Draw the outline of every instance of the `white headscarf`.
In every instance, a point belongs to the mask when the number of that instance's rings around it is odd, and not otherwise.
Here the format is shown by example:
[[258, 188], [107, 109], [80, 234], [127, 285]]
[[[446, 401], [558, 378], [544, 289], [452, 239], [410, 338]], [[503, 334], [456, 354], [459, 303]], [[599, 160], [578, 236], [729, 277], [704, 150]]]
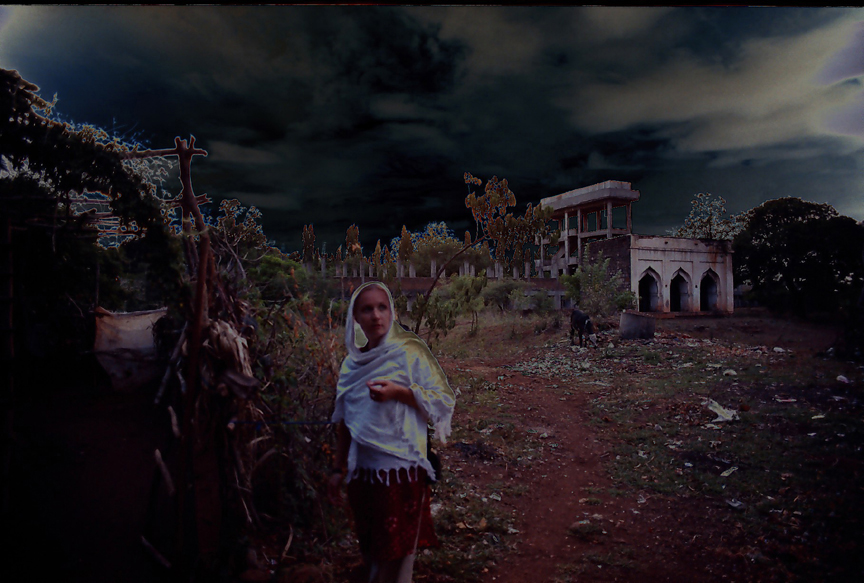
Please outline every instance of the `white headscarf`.
[[[427, 422], [431, 421], [435, 429], [435, 437], [444, 442], [451, 432], [451, 422], [455, 401], [455, 396], [440, 365], [421, 339], [395, 322], [395, 309], [392, 297], [386, 286], [379, 282], [368, 282], [357, 289], [352, 296], [348, 309], [345, 333], [345, 340], [348, 353], [341, 367], [332, 421], [344, 421], [349, 430], [353, 441], [384, 455], [375, 456], [381, 461], [378, 467], [369, 469], [386, 470], [417, 466], [423, 467], [434, 479], [434, 472], [426, 457], [427, 439]], [[391, 310], [390, 329], [377, 346], [363, 353], [358, 343], [364, 336], [353, 315], [355, 303], [360, 293], [371, 286], [378, 286], [386, 292]], [[380, 402], [371, 400], [366, 381], [385, 378], [410, 389], [418, 405], [416, 409], [395, 400]], [[348, 457], [348, 478], [352, 477], [356, 468], [356, 450], [353, 446]]]

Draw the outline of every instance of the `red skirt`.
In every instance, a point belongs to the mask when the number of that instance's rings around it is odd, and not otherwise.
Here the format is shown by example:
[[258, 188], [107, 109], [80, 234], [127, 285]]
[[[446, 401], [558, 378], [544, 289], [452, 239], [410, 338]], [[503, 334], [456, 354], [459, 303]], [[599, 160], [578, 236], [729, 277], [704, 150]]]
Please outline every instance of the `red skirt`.
[[417, 467], [416, 479], [411, 481], [406, 470], [399, 470], [398, 482], [396, 469], [389, 472], [389, 485], [364, 470], [347, 484], [347, 495], [352, 511], [361, 553], [370, 560], [382, 562], [399, 559], [415, 552], [415, 540], [417, 549], [436, 547], [440, 544], [434, 531], [430, 507], [431, 490], [426, 482], [426, 471]]

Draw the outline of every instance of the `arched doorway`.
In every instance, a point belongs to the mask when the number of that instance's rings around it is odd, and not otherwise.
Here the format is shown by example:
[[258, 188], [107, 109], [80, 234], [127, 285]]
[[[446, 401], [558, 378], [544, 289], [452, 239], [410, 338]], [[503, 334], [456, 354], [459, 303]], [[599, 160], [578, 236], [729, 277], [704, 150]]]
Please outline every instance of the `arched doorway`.
[[682, 312], [690, 311], [690, 283], [683, 273], [684, 272], [680, 272], [675, 275], [670, 284], [670, 311], [675, 312]]
[[653, 312], [658, 310], [659, 303], [659, 289], [658, 278], [654, 272], [649, 269], [639, 281], [639, 312]]
[[718, 277], [712, 270], [708, 270], [703, 277], [700, 283], [700, 311], [713, 311], [717, 309], [718, 299]]

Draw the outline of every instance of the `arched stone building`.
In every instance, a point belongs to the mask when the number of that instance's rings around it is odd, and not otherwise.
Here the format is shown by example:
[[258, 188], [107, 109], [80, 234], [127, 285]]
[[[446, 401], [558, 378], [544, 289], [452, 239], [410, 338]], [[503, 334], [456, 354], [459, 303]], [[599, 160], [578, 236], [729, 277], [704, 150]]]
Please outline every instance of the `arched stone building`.
[[[579, 263], [582, 249], [586, 248], [591, 259], [601, 252], [605, 258], [610, 258], [610, 270], [621, 272], [627, 285], [638, 297], [639, 312], [682, 313], [716, 312], [731, 313], [734, 307], [734, 295], [731, 241], [638, 235], [632, 233], [631, 204], [639, 200], [640, 193], [631, 189], [629, 183], [617, 181], [606, 182], [579, 189], [541, 200], [540, 205], [553, 207], [552, 219], [559, 221], [561, 236], [558, 252], [549, 260], [536, 262], [537, 271], [544, 277], [557, 278], [560, 273], [571, 273]], [[614, 226], [616, 209], [620, 210], [618, 217], [619, 224]], [[540, 245], [548, 245], [550, 241], [544, 240]]]

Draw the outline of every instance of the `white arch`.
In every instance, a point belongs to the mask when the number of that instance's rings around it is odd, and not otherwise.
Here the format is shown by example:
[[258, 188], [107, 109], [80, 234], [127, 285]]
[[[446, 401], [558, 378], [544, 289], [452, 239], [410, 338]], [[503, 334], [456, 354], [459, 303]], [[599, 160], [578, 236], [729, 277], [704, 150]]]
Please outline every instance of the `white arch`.
[[[670, 311], [686, 312], [694, 311], [692, 305], [692, 296], [693, 284], [690, 274], [684, 268], [680, 268], [675, 271], [670, 280], [670, 289], [669, 293], [670, 301]], [[675, 289], [675, 279], [680, 276], [684, 282], [683, 289]], [[675, 309], [675, 305], [676, 293], [679, 301], [678, 310]]]
[[[663, 304], [662, 289], [662, 280], [658, 273], [652, 267], [648, 267], [643, 272], [638, 279], [637, 290], [639, 311], [653, 312], [660, 311]], [[647, 286], [643, 286], [643, 282], [647, 276], [651, 281]]]
[[[720, 304], [721, 291], [720, 278], [718, 274], [711, 268], [707, 268], [700, 278], [699, 307], [701, 311], [712, 311], [717, 309]], [[707, 284], [705, 280], [709, 280]]]

